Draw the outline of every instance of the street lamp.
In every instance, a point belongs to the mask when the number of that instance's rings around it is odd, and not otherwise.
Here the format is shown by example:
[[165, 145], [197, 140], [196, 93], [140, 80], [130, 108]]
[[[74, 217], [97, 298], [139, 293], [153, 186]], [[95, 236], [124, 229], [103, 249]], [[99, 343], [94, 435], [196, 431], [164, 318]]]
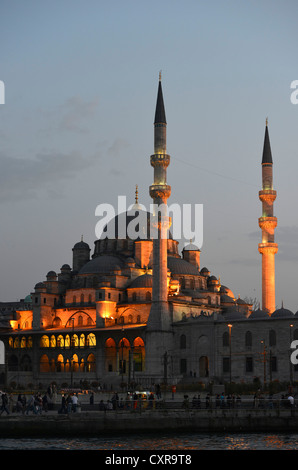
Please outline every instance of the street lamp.
[[230, 359], [230, 385], [231, 383], [232, 372], [231, 365], [232, 367], [231, 360], [231, 330], [233, 325], [231, 324], [226, 325], [228, 326], [229, 330], [229, 343]]
[[[291, 350], [289, 350], [289, 358], [290, 374], [290, 384], [292, 387], [293, 383], [293, 372], [291, 358]], [[292, 329], [294, 325], [292, 324], [290, 324], [290, 347], [291, 349], [292, 339]]]
[[263, 345], [263, 356], [264, 372], [264, 387], [265, 389], [266, 381], [266, 360], [267, 362], [266, 351], [267, 353], [266, 348], [265, 341], [263, 340], [261, 340], [261, 342]]

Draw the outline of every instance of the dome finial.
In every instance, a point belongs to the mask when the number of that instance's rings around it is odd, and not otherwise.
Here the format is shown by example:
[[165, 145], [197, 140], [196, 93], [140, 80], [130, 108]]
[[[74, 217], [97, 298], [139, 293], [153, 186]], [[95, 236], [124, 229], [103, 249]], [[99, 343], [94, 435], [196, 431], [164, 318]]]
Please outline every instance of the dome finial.
[[161, 77], [162, 71], [160, 69], [159, 74], [159, 81], [161, 81]]
[[83, 242], [83, 234], [81, 237], [81, 241]]
[[266, 117], [266, 128], [268, 125], [268, 117]]
[[136, 185], [135, 196], [135, 204], [138, 204], [138, 185]]

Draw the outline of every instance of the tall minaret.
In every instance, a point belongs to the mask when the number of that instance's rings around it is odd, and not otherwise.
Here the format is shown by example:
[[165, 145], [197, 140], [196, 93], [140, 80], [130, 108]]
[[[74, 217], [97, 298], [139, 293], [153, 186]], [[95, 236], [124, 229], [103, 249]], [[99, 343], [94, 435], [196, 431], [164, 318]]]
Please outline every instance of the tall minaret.
[[262, 230], [262, 243], [260, 243], [258, 248], [260, 253], [262, 254], [262, 309], [266, 311], [271, 315], [276, 310], [275, 299], [275, 255], [278, 250], [278, 244], [274, 242], [274, 231], [277, 225], [277, 219], [273, 213], [273, 204], [276, 198], [276, 192], [273, 188], [273, 163], [272, 159], [268, 128], [268, 119], [266, 119], [266, 123], [262, 163], [262, 189], [259, 193], [259, 198], [262, 202], [262, 216], [259, 220], [259, 225]]
[[[168, 300], [167, 258], [167, 243], [169, 223], [169, 219], [166, 213], [155, 212], [153, 225], [155, 229], [153, 240], [153, 276], [152, 299], [152, 304], [147, 325], [147, 329], [157, 331], [163, 331], [168, 329], [170, 324], [170, 320]], [[150, 158], [151, 165], [154, 169], [154, 183], [150, 186], [149, 191], [155, 208], [160, 207], [161, 204], [167, 205], [167, 200], [171, 193], [171, 188], [167, 183], [167, 168], [170, 162], [170, 157], [167, 153], [166, 146], [166, 130], [167, 126], [161, 82], [161, 75], [160, 73], [154, 124], [154, 153]]]

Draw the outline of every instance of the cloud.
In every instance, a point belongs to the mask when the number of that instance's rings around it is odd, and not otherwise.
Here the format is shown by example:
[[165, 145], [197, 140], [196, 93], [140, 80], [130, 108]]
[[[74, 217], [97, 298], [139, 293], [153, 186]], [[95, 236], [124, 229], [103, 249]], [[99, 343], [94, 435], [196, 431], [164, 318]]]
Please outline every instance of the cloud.
[[61, 105], [56, 106], [52, 109], [48, 109], [39, 108], [39, 112], [42, 118], [46, 119], [46, 123], [44, 127], [40, 132], [44, 133], [56, 131], [61, 132], [68, 132], [85, 133], [89, 132], [88, 127], [88, 120], [94, 117], [99, 103], [98, 97], [86, 102], [79, 96], [72, 96], [64, 101]]
[[112, 145], [107, 149], [107, 155], [113, 158], [116, 158], [125, 150], [129, 147], [129, 143], [124, 139], [118, 138], [116, 138]]
[[98, 100], [96, 99], [88, 102], [84, 102], [81, 97], [77, 96], [73, 96], [65, 101], [64, 105], [61, 106], [60, 111], [62, 115], [60, 122], [59, 128], [66, 131], [85, 132], [89, 131], [83, 126], [84, 120], [94, 116], [96, 109], [98, 105]]
[[83, 157], [80, 152], [74, 151], [67, 154], [58, 152], [46, 153], [38, 153], [34, 159], [10, 157], [0, 153], [0, 165], [1, 169], [0, 176], [0, 203], [11, 201], [17, 201], [36, 197], [36, 191], [42, 188], [53, 191], [52, 184], [60, 180], [73, 178], [79, 172], [83, 171], [97, 162], [98, 156], [94, 155], [90, 157]]

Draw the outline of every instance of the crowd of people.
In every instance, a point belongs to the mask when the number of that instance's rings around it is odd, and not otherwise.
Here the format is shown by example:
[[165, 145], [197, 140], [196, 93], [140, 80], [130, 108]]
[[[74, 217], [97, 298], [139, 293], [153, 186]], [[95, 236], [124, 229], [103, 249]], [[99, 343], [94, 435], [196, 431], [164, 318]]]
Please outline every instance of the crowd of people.
[[[45, 393], [37, 392], [29, 395], [23, 394], [14, 395], [1, 392], [0, 403], [0, 416], [4, 413], [9, 414], [13, 412], [20, 413], [24, 415], [34, 414], [37, 415], [53, 410], [62, 414], [74, 413], [78, 411], [80, 405], [78, 393], [71, 390], [62, 392], [61, 397], [61, 403], [59, 400], [57, 390], [55, 385], [50, 385]], [[190, 401], [188, 395], [184, 395], [182, 402], [182, 408], [187, 409], [222, 409], [245, 408], [296, 408], [295, 400], [293, 394], [282, 395], [278, 398], [273, 399], [273, 395], [264, 395], [259, 391], [254, 396], [246, 397], [242, 400], [240, 395], [223, 393], [212, 396], [208, 393], [204, 394], [202, 398], [200, 394], [194, 395]], [[99, 396], [99, 401], [95, 406], [94, 392], [89, 393], [89, 407], [86, 409], [103, 411], [116, 410], [133, 410], [160, 407], [162, 403], [160, 386], [155, 386], [152, 392], [127, 392], [125, 396], [120, 398], [116, 391], [105, 401]], [[174, 401], [174, 396], [172, 393], [172, 398]], [[83, 404], [86, 405], [86, 399]], [[176, 402], [171, 404], [176, 405], [177, 401]]]

